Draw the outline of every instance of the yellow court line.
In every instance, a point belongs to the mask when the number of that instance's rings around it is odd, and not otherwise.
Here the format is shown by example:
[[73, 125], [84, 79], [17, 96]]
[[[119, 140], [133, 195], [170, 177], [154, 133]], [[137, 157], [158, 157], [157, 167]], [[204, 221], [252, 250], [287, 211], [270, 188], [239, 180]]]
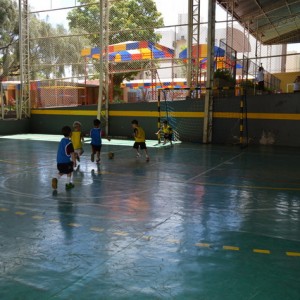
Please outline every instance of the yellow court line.
[[[300, 114], [286, 113], [247, 113], [247, 118], [250, 119], [270, 120], [300, 120]], [[213, 112], [213, 117], [216, 118], [220, 118], [239, 119], [241, 114], [238, 112]]]
[[119, 236], [126, 236], [129, 234], [127, 232], [119, 231], [118, 232], [114, 232], [113, 234]]
[[45, 219], [43, 218], [45, 217], [41, 216], [35, 215], [37, 216], [32, 216], [32, 219], [40, 220]]
[[77, 227], [75, 228], [81, 227], [81, 225], [77, 223], [69, 223], [68, 226], [73, 227]]
[[300, 252], [286, 252], [286, 255], [289, 256], [296, 257], [300, 257]]
[[18, 215], [22, 216], [27, 214], [27, 213], [20, 211], [15, 212], [16, 215]]
[[210, 248], [211, 246], [211, 244], [205, 243], [196, 243], [195, 246], [200, 247], [206, 248]]
[[50, 219], [49, 222], [54, 223], [59, 223], [59, 220], [55, 219]]
[[104, 230], [104, 228], [98, 227], [91, 227], [90, 230], [92, 231], [99, 232], [103, 232]]
[[[223, 251], [224, 250], [233, 251], [240, 251], [240, 247], [227, 245], [222, 246]], [[259, 249], [256, 248], [252, 249], [253, 253], [267, 254], [271, 254], [271, 251], [267, 249]], [[208, 243], [196, 243], [195, 246], [209, 249], [210, 248], [212, 247], [212, 244]], [[285, 256], [294, 257], [300, 257], [300, 252], [296, 252], [288, 251], [284, 253], [287, 255]], [[104, 232], [105, 230], [104, 228], [100, 227], [90, 227], [91, 232], [92, 231], [99, 232]], [[128, 236], [128, 232], [121, 231], [117, 231], [112, 233], [115, 235], [120, 236]], [[178, 244], [182, 241], [175, 239], [167, 239], [167, 242], [175, 244]], [[82, 225], [77, 223], [69, 223], [68, 226], [78, 228], [78, 227], [82, 227]], [[40, 220], [45, 219], [43, 216], [35, 215], [30, 218]], [[27, 213], [22, 211], [16, 211], [15, 214], [20, 216], [27, 215]], [[148, 241], [152, 239], [152, 237], [143, 235], [142, 237], [143, 239]], [[50, 219], [49, 222], [54, 223], [59, 223], [59, 219]], [[9, 211], [7, 208], [0, 207], [0, 211], [4, 212]]]
[[256, 253], [266, 254], [270, 254], [272, 252], [270, 250], [260, 249], [253, 249], [253, 252]]
[[256, 189], [263, 190], [288, 191], [300, 191], [300, 188], [296, 188], [280, 187], [276, 187], [260, 186], [242, 185], [237, 185], [218, 183], [197, 182], [196, 182], [190, 182], [196, 185], [211, 186], [219, 186], [230, 187], [248, 189]]
[[[126, 116], [130, 117], [134, 116], [147, 117], [158, 117], [159, 115], [157, 111], [109, 111], [109, 116]], [[173, 117], [192, 118], [202, 118], [204, 117], [204, 113], [202, 112], [168, 112], [169, 116]], [[160, 115], [161, 117], [165, 117], [166, 116], [166, 112], [162, 111]]]
[[[63, 115], [86, 116], [96, 116], [97, 112], [93, 110], [76, 110], [68, 109], [64, 110], [60, 109], [56, 110], [46, 109], [41, 110], [35, 109], [30, 112], [34, 115]], [[289, 120], [300, 121], [300, 114], [288, 113], [252, 113], [248, 112], [246, 117], [249, 119], [272, 120]], [[121, 116], [136, 117], [158, 117], [158, 112], [154, 110], [152, 111], [117, 111], [109, 110], [109, 116], [116, 116], [123, 117]], [[204, 112], [183, 112], [178, 111], [176, 112], [169, 112], [169, 116], [170, 115], [174, 117], [185, 118], [204, 118]], [[235, 119], [240, 118], [240, 112], [213, 112], [213, 117], [218, 118]], [[167, 112], [161, 111], [161, 117], [165, 117]]]
[[180, 244], [180, 240], [172, 239], [167, 239], [167, 242], [174, 244]]
[[31, 114], [38, 115], [67, 115], [86, 116], [95, 116], [97, 115], [97, 111], [89, 110], [74, 110], [70, 109], [62, 110], [56, 110], [46, 109], [44, 110], [33, 110], [32, 109]]
[[239, 247], [233, 246], [223, 246], [223, 250], [240, 251], [239, 250], [241, 249]]

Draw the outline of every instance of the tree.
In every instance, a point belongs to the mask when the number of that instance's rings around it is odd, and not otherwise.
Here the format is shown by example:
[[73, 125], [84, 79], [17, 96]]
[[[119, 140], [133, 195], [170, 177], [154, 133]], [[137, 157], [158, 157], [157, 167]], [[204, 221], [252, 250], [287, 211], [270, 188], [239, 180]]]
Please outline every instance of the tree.
[[1, 80], [12, 72], [19, 69], [18, 64], [17, 58], [18, 54], [18, 16], [17, 5], [15, 1], [7, 0], [0, 0], [0, 73], [1, 71], [0, 78]]
[[[70, 66], [71, 70], [72, 76], [84, 75], [84, 66], [82, 66], [82, 59], [80, 55], [80, 50], [89, 42], [76, 30], [72, 31], [70, 37], [68, 31], [61, 25], [54, 26], [46, 21], [38, 19], [33, 13], [30, 17], [29, 29], [30, 35], [30, 53], [31, 79], [40, 79], [59, 78], [65, 75], [66, 70], [66, 66]], [[17, 75], [20, 66], [19, 57], [19, 30], [18, 7], [16, 1], [6, 0], [0, 0], [0, 80], [10, 75]], [[74, 32], [75, 36], [71, 36]]]
[[65, 29], [63, 25], [58, 25], [54, 27], [46, 21], [41, 20], [33, 16], [30, 21], [30, 36], [32, 37], [30, 45], [31, 57], [31, 79], [41, 79], [60, 78], [66, 75], [66, 67], [70, 66], [72, 76], [84, 75], [84, 67], [82, 64], [82, 58], [80, 55], [82, 48], [86, 45], [87, 41], [76, 29], [69, 33], [67, 29]]
[[[114, 44], [129, 41], [139, 41], [144, 40], [155, 43], [159, 41], [161, 37], [160, 35], [155, 33], [155, 28], [163, 27], [163, 19], [161, 15], [157, 10], [156, 5], [153, 0], [118, 0], [110, 2], [109, 29], [109, 44]], [[98, 4], [93, 4], [94, 0], [79, 0], [80, 4], [87, 6], [80, 6], [72, 10], [68, 15], [69, 24], [70, 28], [81, 28], [87, 33], [89, 33], [88, 38], [89, 38], [91, 47], [97, 47], [99, 44], [100, 35], [99, 30], [100, 18], [100, 8]], [[123, 80], [132, 78], [137, 72], [128, 72], [128, 71], [121, 74], [114, 74], [114, 83], [118, 86]], [[133, 67], [134, 63], [129, 63], [123, 68], [127, 70]], [[140, 62], [138, 66], [142, 66]]]

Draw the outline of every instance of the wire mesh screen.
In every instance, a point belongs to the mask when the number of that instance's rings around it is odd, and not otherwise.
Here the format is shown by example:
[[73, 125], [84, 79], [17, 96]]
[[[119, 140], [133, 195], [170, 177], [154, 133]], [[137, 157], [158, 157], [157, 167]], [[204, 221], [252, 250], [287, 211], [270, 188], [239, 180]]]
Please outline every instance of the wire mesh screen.
[[[157, 101], [157, 89], [169, 87], [187, 87], [189, 58], [200, 70], [196, 81], [198, 86], [205, 86], [206, 78], [207, 40], [208, 36], [207, 1], [201, 1], [200, 11], [193, 9], [192, 37], [188, 33], [188, 0], [177, 1], [178, 5], [165, 5], [166, 0], [143, 0], [103, 1], [108, 4], [106, 16], [100, 7], [102, 0], [68, 0], [62, 1], [42, 0], [28, 0], [29, 10], [29, 37], [30, 59], [28, 63], [30, 72], [32, 107], [70, 106], [97, 103], [99, 94], [99, 80], [101, 72], [100, 61], [102, 55], [107, 63], [107, 83], [109, 87], [108, 96], [110, 103], [121, 102]], [[217, 64], [223, 64], [223, 69], [229, 70], [239, 86], [245, 77], [255, 92], [257, 70], [260, 65], [264, 67], [266, 92], [275, 92], [290, 89], [280, 86], [280, 81], [273, 73], [300, 72], [300, 53], [284, 45], [264, 46], [247, 31], [247, 24], [243, 27], [227, 13], [217, 5], [217, 19], [215, 35], [215, 46], [225, 50], [225, 55], [218, 56]], [[5, 35], [2, 28], [2, 37], [0, 50], [2, 59], [0, 62], [2, 70], [1, 81], [19, 81], [18, 59], [18, 33], [16, 32], [12, 43], [5, 42]], [[15, 111], [17, 107], [14, 103], [20, 101], [17, 87], [19, 83], [15, 83], [14, 92], [7, 90], [6, 85], [2, 85], [2, 110], [1, 119], [9, 115], [6, 111]], [[13, 32], [18, 25], [18, 8], [15, 4], [15, 13], [11, 17], [15, 24], [9, 28]], [[105, 36], [107, 48], [100, 49], [101, 39]], [[191, 58], [187, 49], [190, 38], [192, 41]], [[104, 31], [100, 33], [101, 23], [104, 22]], [[244, 62], [244, 56], [248, 61], [246, 68]], [[292, 85], [293, 77], [286, 84]], [[236, 67], [231, 63], [236, 58]]]
[[159, 105], [160, 109], [159, 118], [160, 122], [167, 121], [173, 130], [174, 140], [181, 141], [202, 141], [202, 135], [203, 119], [204, 99], [198, 99], [196, 91], [188, 88], [170, 88], [168, 89], [161, 89], [158, 91], [159, 95]]
[[[46, 107], [71, 106], [96, 103], [98, 100], [91, 96], [93, 93], [88, 93], [88, 89], [96, 88], [95, 83], [91, 85], [87, 70], [92, 70], [93, 75], [99, 73], [100, 69], [96, 70], [96, 65], [89, 65], [81, 53], [85, 46], [90, 44], [92, 39], [95, 43], [100, 34], [96, 21], [93, 26], [89, 25], [89, 31], [85, 25], [86, 21], [78, 18], [75, 21], [71, 18], [77, 8], [86, 9], [91, 9], [93, 5], [81, 5], [79, 2], [73, 1], [72, 8], [63, 8], [55, 7], [52, 1], [45, 1], [39, 5], [34, 1], [35, 7], [35, 11], [30, 12], [30, 45], [31, 53], [30, 68], [32, 83], [32, 91], [31, 95], [32, 107]], [[60, 23], [55, 22], [58, 15], [65, 16]]]

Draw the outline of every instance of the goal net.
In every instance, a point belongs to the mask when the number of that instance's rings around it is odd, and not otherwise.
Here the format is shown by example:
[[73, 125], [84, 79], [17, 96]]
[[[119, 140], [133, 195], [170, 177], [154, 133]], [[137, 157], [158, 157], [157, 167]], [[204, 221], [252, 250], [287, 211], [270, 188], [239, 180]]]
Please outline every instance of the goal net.
[[163, 121], [167, 121], [169, 126], [173, 129], [173, 141], [202, 141], [203, 115], [203, 108], [204, 102], [201, 98], [201, 88], [166, 88], [158, 90], [158, 128], [161, 128]]

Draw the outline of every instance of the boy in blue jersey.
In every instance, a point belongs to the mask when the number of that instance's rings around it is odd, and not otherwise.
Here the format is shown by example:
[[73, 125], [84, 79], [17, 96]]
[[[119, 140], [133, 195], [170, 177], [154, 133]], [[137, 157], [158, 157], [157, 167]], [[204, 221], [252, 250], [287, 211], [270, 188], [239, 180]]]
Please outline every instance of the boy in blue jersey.
[[102, 146], [102, 131], [100, 127], [101, 123], [102, 122], [98, 119], [94, 119], [93, 123], [95, 127], [90, 130], [91, 144], [92, 152], [91, 157], [91, 161], [94, 162], [95, 160], [95, 154], [96, 156], [96, 163], [98, 164], [100, 161], [100, 154]]
[[57, 156], [57, 168], [59, 172], [58, 175], [58, 178], [52, 178], [52, 188], [56, 190], [57, 188], [58, 179], [59, 178], [64, 175], [67, 175], [67, 179], [66, 188], [68, 190], [74, 187], [74, 185], [72, 182], [72, 178], [73, 168], [76, 167], [76, 154], [75, 154], [73, 145], [70, 139], [72, 132], [71, 128], [68, 126], [64, 126], [62, 129], [62, 133], [64, 136], [61, 140], [58, 147]]

